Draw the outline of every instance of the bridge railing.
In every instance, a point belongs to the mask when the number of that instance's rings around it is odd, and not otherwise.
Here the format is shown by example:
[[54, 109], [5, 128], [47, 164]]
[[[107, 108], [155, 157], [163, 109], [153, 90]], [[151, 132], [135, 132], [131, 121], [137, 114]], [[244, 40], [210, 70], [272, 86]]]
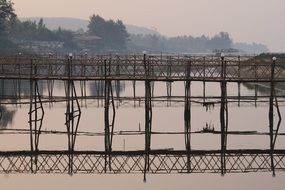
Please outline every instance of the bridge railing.
[[[271, 81], [272, 60], [260, 60], [253, 57], [226, 57], [224, 58], [212, 56], [180, 56], [151, 56], [136, 55], [122, 56], [117, 55], [115, 56], [98, 56], [91, 58], [72, 58], [64, 57], [60, 58], [44, 57], [33, 58], [23, 57], [0, 57], [0, 74], [1, 78], [11, 78], [28, 79], [32, 78], [45, 79], [66, 79], [70, 77], [74, 80], [103, 80], [107, 79], [114, 80], [146, 80], [144, 79], [154, 80], [222, 80], [222, 69], [224, 73], [227, 81]], [[285, 63], [277, 61], [274, 65], [274, 80], [279, 81], [285, 81], [285, 76], [284, 67]], [[225, 66], [224, 70], [221, 68]]]

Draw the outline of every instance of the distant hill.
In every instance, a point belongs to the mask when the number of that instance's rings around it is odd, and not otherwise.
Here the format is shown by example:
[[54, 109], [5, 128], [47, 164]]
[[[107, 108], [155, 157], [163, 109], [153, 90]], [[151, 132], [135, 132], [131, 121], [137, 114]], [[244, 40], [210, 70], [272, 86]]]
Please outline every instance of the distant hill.
[[[75, 31], [80, 29], [87, 30], [88, 20], [74, 18], [70, 18], [50, 17], [52, 18], [47, 17], [43, 17], [44, 25], [45, 23], [46, 27], [52, 30], [55, 30], [59, 28], [60, 27], [64, 29], [73, 30]], [[31, 20], [29, 21], [34, 21], [38, 22], [41, 18], [42, 17], [27, 17], [23, 18], [20, 18], [21, 21], [26, 21]]]
[[144, 27], [137, 26], [133, 25], [126, 25], [126, 30], [127, 28], [128, 33], [133, 34], [141, 34], [145, 35], [149, 34], [153, 35], [157, 35], [161, 36], [161, 35], [158, 31]]
[[[82, 29], [86, 32], [89, 21], [87, 20], [75, 18], [71, 18], [53, 17], [43, 17], [44, 25], [45, 23], [46, 27], [52, 30], [57, 30], [60, 26], [61, 28], [76, 31]], [[153, 34], [160, 35], [160, 33], [155, 30], [149, 29], [149, 28], [132, 25], [126, 25], [126, 30], [127, 28], [128, 33], [133, 34]], [[41, 17], [26, 17], [24, 18], [20, 18], [21, 21], [28, 21], [26, 20], [34, 21], [38, 22], [39, 21]]]

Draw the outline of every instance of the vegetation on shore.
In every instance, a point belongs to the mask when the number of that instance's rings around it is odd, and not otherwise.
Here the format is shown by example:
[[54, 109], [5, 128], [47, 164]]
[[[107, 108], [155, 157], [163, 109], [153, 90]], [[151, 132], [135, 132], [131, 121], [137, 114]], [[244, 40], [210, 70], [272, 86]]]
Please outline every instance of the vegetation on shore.
[[[199, 37], [195, 37], [188, 35], [168, 38], [159, 34], [148, 34], [144, 35], [136, 34], [128, 34], [128, 33], [124, 24], [121, 20], [106, 20], [98, 15], [91, 15], [88, 26], [86, 31], [82, 30], [74, 31], [59, 28], [55, 30], [51, 30], [46, 27], [43, 19], [36, 21], [20, 21], [17, 16], [13, 8], [13, 4], [11, 0], [0, 0], [0, 53], [14, 53], [20, 51], [35, 53], [50, 52], [89, 52], [141, 52], [145, 50], [149, 52], [185, 53], [209, 53], [226, 49], [233, 49], [234, 45], [233, 42], [228, 33], [222, 32], [212, 37], [208, 37], [203, 35]], [[260, 46], [261, 50], [259, 51], [267, 51], [266, 47]]]

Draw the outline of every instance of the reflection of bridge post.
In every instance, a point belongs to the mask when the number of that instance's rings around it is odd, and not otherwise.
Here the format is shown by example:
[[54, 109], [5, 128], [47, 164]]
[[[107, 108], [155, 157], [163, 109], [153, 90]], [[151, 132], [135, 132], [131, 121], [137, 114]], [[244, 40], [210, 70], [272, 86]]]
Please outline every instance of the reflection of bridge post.
[[227, 141], [228, 121], [228, 115], [227, 96], [227, 91], [226, 72], [226, 61], [225, 61], [223, 56], [221, 56], [221, 80], [222, 78], [221, 85], [221, 100], [220, 115], [221, 133], [221, 173], [223, 176], [226, 172], [226, 155]]
[[[120, 103], [120, 90], [121, 92], [120, 80], [116, 80], [115, 83], [115, 87], [117, 102], [117, 108], [119, 107]], [[120, 76], [120, 58], [117, 54], [116, 59], [116, 75], [119, 76]]]
[[[255, 100], [255, 107], [257, 107], [257, 100], [258, 96], [257, 98], [258, 94], [258, 86], [256, 82], [255, 82], [254, 86]], [[255, 72], [254, 76], [255, 74], [255, 79], [258, 79], [258, 67], [257, 62], [255, 57], [254, 59], [254, 68]]]
[[85, 108], [87, 108], [87, 98], [86, 85], [86, 81], [84, 80], [85, 81], [80, 81], [80, 85], [81, 97], [81, 106], [83, 106], [83, 101], [84, 103]]
[[68, 138], [69, 163], [68, 172], [71, 176], [73, 173], [73, 153], [74, 151], [77, 134], [80, 119], [81, 115], [81, 111], [80, 106], [78, 101], [75, 87], [74, 82], [71, 77], [73, 72], [72, 69], [72, 55], [70, 55], [67, 61], [67, 68], [68, 80], [65, 82], [67, 83], [66, 88], [67, 108], [66, 109], [66, 123]]
[[186, 78], [185, 91], [185, 98], [184, 117], [184, 121], [185, 139], [185, 145], [187, 153], [187, 172], [190, 173], [191, 167], [190, 157], [191, 151], [191, 83], [190, 78], [191, 66], [191, 62], [189, 62], [189, 66], [187, 63], [186, 73], [187, 79]]
[[146, 172], [149, 171], [149, 156], [151, 148], [151, 139], [152, 121], [152, 104], [151, 100], [152, 94], [151, 85], [151, 81], [148, 79], [150, 74], [150, 66], [146, 59], [146, 55], [145, 53], [143, 59], [145, 71], [145, 114], [145, 157], [144, 176], [144, 181], [146, 181]]
[[[87, 108], [86, 95], [87, 97], [86, 86], [86, 80], [83, 80], [81, 81], [80, 82], [81, 99], [81, 106], [83, 106], [83, 101], [86, 109]], [[80, 74], [82, 77], [86, 76], [86, 66], [85, 68], [84, 64], [81, 63], [80, 68]], [[84, 60], [87, 61], [87, 59]]]
[[16, 107], [17, 107], [19, 103], [20, 108], [21, 106], [21, 85], [22, 87], [21, 82], [21, 80], [19, 79], [14, 79], [13, 82], [13, 84], [15, 96], [16, 100], [15, 98]]
[[170, 106], [171, 106], [171, 102], [172, 90], [172, 81], [168, 81], [166, 82], [167, 92], [167, 107]]
[[[241, 82], [238, 82], [238, 107], [240, 107], [240, 103], [241, 89]], [[238, 78], [241, 78], [241, 69], [240, 56], [238, 56]]]
[[[171, 75], [172, 71], [171, 64], [171, 57], [169, 58], [170, 60], [168, 61], [167, 62], [167, 77], [169, 81], [166, 82], [167, 94], [167, 107], [170, 106], [171, 106], [171, 102], [172, 90], [172, 82], [174, 81], [171, 81]], [[161, 56], [161, 61], [162, 59], [162, 54]], [[161, 62], [162, 64], [162, 61]]]
[[[50, 109], [53, 103], [53, 94], [54, 84], [54, 80], [47, 80], [47, 86], [49, 101], [49, 105]], [[51, 76], [53, 75], [53, 70], [52, 63], [51, 65], [52, 60], [49, 60], [48, 69], [48, 75]], [[49, 58], [51, 59], [51, 54]]]
[[[105, 74], [105, 87], [104, 94], [105, 102], [104, 109], [105, 135], [105, 164], [104, 168], [105, 174], [107, 171], [108, 166], [110, 171], [112, 170], [111, 165], [112, 158], [111, 155], [112, 149], [113, 135], [114, 131], [115, 113], [115, 106], [113, 92], [112, 85], [112, 81], [106, 78], [108, 74], [109, 76], [111, 71], [110, 62], [109, 63], [108, 69], [107, 66], [107, 62], [108, 61], [104, 60]], [[110, 121], [110, 104], [112, 107], [113, 114], [111, 124]]]
[[50, 109], [53, 104], [53, 94], [54, 84], [54, 80], [47, 80], [47, 86], [49, 101], [49, 107]]
[[[22, 87], [21, 82], [21, 80], [19, 79], [15, 79], [11, 81], [13, 82], [15, 97], [16, 99], [15, 101], [17, 107], [18, 103], [21, 108], [21, 85]], [[16, 74], [21, 75], [21, 73], [20, 64], [16, 64], [16, 71], [18, 71], [18, 73]], [[30, 61], [33, 62], [33, 60]]]
[[[31, 159], [31, 172], [37, 172], [38, 168], [38, 163], [39, 139], [41, 132], [42, 124], [44, 115], [44, 111], [41, 99], [41, 96], [39, 91], [38, 82], [36, 78], [37, 72], [37, 66], [33, 64], [33, 60], [31, 60], [31, 70], [30, 91], [30, 104], [29, 115], [30, 135], [30, 148], [32, 153], [33, 151], [34, 155], [34, 159], [32, 154]], [[35, 163], [35, 171], [34, 168], [33, 163], [34, 165]]]
[[115, 83], [115, 87], [117, 102], [116, 107], [118, 108], [119, 107], [121, 102], [120, 97], [121, 88], [121, 84], [119, 80], [116, 80]]

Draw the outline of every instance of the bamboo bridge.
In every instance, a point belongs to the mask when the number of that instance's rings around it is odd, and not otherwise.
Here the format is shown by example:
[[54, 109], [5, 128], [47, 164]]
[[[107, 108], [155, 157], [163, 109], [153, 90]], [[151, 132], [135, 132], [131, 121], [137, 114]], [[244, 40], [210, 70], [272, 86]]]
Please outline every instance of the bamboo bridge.
[[[29, 81], [30, 86], [28, 95], [23, 95], [19, 92], [16, 98], [18, 104], [29, 104], [29, 128], [26, 132], [30, 134], [30, 150], [8, 151], [0, 151], [0, 173], [141, 173], [145, 175], [149, 173], [219, 173], [223, 175], [227, 173], [268, 172], [285, 171], [285, 149], [275, 149], [276, 142], [281, 124], [281, 113], [279, 109], [285, 99], [285, 95], [277, 93], [276, 86], [285, 82], [285, 63], [276, 59], [245, 56], [228, 56], [150, 55], [144, 54], [140, 55], [98, 55], [91, 57], [85, 56], [0, 56], [0, 77], [1, 81], [12, 80], [16, 86], [21, 86], [21, 81]], [[232, 103], [247, 103], [252, 101], [255, 105], [262, 103], [268, 106], [268, 124], [269, 148], [259, 149], [227, 149], [227, 140], [229, 133], [229, 120], [228, 105]], [[134, 102], [134, 106], [144, 106], [145, 112], [145, 120], [143, 134], [145, 138], [145, 150], [129, 151], [112, 151], [115, 122], [116, 102]], [[152, 149], [151, 144], [153, 131], [152, 122], [153, 113], [152, 108], [160, 103], [169, 106], [178, 103], [184, 107], [184, 131], [185, 149], [181, 150], [161, 149]], [[192, 104], [198, 104], [202, 106], [210, 105], [213, 100], [219, 104], [220, 113], [219, 117], [220, 123], [220, 148], [216, 150], [194, 150], [191, 146], [191, 112]], [[83, 99], [101, 99], [104, 103], [104, 137], [105, 151], [91, 150], [87, 151], [77, 150], [75, 145], [81, 118], [81, 106], [79, 102]], [[43, 132], [42, 127], [44, 120], [44, 104], [58, 101], [66, 103], [66, 134], [68, 138], [68, 150], [40, 150], [40, 137]], [[239, 86], [243, 83], [268, 83], [269, 95], [258, 95], [255, 88], [255, 96], [241, 95]], [[86, 96], [86, 81], [97, 81], [103, 84], [102, 93], [97, 96]], [[123, 81], [131, 81], [133, 85], [133, 97], [119, 97], [119, 83]], [[205, 82], [220, 83], [220, 96], [205, 96]], [[165, 82], [167, 89], [166, 96], [153, 96], [153, 85], [156, 81]], [[184, 96], [172, 96], [172, 84], [179, 81], [185, 83]], [[54, 81], [64, 81], [65, 87], [65, 96], [58, 97], [53, 93]], [[200, 81], [204, 92], [202, 96], [192, 96], [191, 83], [195, 81]], [[227, 83], [238, 83], [238, 94], [234, 96], [227, 96]], [[137, 81], [144, 82], [144, 96], [137, 97], [135, 87]], [[40, 82], [47, 82], [48, 95], [44, 97], [39, 88]], [[2, 95], [0, 104], [4, 105], [12, 103], [4, 100], [10, 98]], [[75, 88], [75, 83], [80, 83], [80, 90]], [[278, 122], [274, 121], [275, 113], [278, 117]]]

